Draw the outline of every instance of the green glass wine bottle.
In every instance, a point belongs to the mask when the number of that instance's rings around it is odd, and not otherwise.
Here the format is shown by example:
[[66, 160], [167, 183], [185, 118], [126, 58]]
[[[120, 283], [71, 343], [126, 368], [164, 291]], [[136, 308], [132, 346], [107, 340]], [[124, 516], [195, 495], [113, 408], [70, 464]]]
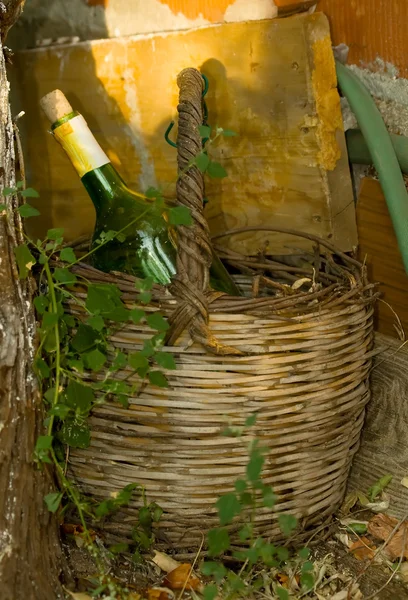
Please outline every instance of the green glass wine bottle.
[[[176, 271], [176, 238], [174, 232], [163, 216], [163, 210], [140, 194], [129, 189], [96, 140], [88, 127], [84, 118], [74, 110], [60, 90], [55, 90], [42, 98], [41, 105], [52, 124], [51, 129], [55, 138], [62, 146], [76, 170], [94, 205], [96, 213], [96, 222], [91, 244], [91, 248], [96, 250], [90, 256], [93, 266], [106, 272], [114, 270], [132, 274], [142, 278], [150, 276], [156, 282], [164, 285], [169, 284]], [[215, 289], [233, 295], [241, 294], [218, 256], [214, 252], [210, 275], [211, 286]], [[109, 231], [123, 232], [100, 247], [99, 241], [107, 235]]]

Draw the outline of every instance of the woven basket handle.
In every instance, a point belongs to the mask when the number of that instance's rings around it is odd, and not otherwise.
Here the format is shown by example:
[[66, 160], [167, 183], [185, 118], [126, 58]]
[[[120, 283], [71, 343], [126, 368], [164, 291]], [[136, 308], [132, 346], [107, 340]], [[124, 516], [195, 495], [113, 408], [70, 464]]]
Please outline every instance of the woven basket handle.
[[179, 116], [177, 146], [179, 178], [177, 184], [177, 204], [190, 208], [193, 224], [189, 227], [179, 226], [178, 231], [177, 275], [173, 280], [169, 290], [180, 302], [169, 320], [171, 326], [166, 341], [169, 345], [173, 344], [187, 326], [193, 340], [203, 345], [210, 351], [216, 354], [242, 354], [239, 350], [219, 343], [211, 333], [208, 327], [208, 304], [222, 294], [209, 289], [209, 271], [212, 260], [212, 251], [209, 228], [203, 214], [204, 182], [203, 174], [193, 163], [194, 159], [202, 150], [202, 139], [198, 128], [203, 122], [203, 80], [199, 71], [193, 68], [186, 68], [177, 77], [177, 83], [180, 91], [178, 109]]
[[212, 254], [209, 227], [203, 215], [204, 183], [203, 173], [195, 166], [188, 167], [202, 150], [202, 139], [198, 128], [203, 122], [203, 80], [199, 71], [192, 68], [182, 70], [177, 79], [177, 83], [180, 91], [178, 109], [179, 117], [178, 126], [177, 149], [178, 170], [179, 178], [177, 184], [177, 204], [189, 207], [194, 224], [190, 227], [178, 227], [179, 245], [177, 269], [179, 273], [185, 271], [190, 282], [202, 291], [208, 290], [209, 282], [209, 270], [212, 259]]

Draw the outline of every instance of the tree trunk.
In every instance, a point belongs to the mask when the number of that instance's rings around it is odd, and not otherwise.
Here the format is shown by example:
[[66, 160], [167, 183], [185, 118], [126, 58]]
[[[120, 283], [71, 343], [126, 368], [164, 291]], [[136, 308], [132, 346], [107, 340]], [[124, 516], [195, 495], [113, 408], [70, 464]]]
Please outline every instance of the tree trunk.
[[[64, 597], [59, 579], [62, 556], [56, 520], [46, 508], [43, 497], [54, 488], [50, 471], [38, 469], [32, 459], [36, 440], [42, 428], [42, 404], [32, 367], [35, 335], [35, 319], [31, 302], [30, 283], [18, 280], [13, 250], [22, 240], [21, 220], [11, 212], [17, 207], [17, 198], [9, 196], [1, 201], [8, 205], [7, 215], [0, 216], [0, 596], [2, 600], [53, 600]], [[8, 85], [2, 46], [0, 42], [0, 189], [15, 186], [15, 161], [13, 132], [8, 93]]]

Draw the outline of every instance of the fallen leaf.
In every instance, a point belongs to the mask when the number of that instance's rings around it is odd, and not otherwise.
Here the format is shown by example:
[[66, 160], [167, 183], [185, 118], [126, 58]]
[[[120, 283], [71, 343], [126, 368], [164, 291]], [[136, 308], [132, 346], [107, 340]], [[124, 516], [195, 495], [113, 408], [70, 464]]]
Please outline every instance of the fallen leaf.
[[74, 593], [64, 588], [67, 593], [75, 600], [92, 600], [92, 597], [87, 594], [83, 593]]
[[400, 483], [405, 487], [408, 488], [408, 477], [404, 477], [401, 481]]
[[408, 583], [408, 562], [402, 562], [398, 571], [399, 572], [402, 578], [405, 583]]
[[341, 506], [340, 511], [341, 513], [345, 514], [349, 513], [358, 501], [358, 494], [355, 490], [346, 496]]
[[171, 557], [164, 553], [157, 551], [156, 550], [154, 556], [151, 560], [163, 571], [167, 573], [171, 572], [179, 567], [181, 563], [180, 563]]
[[184, 587], [189, 590], [193, 589], [193, 590], [197, 589], [200, 584], [200, 580], [191, 571], [191, 564], [185, 563], [178, 566], [178, 567], [167, 574], [163, 581], [163, 584], [173, 590], [183, 589]]
[[365, 508], [367, 508], [375, 512], [381, 513], [385, 511], [389, 508], [390, 502], [390, 497], [387, 493], [383, 492], [381, 495], [380, 499], [374, 502], [369, 502], [365, 504]]
[[146, 592], [146, 600], [173, 600], [175, 597], [174, 593], [170, 589], [162, 587], [155, 587], [153, 588], [149, 588]]
[[[75, 524], [63, 523], [61, 526], [62, 531], [66, 534], [69, 535], [79, 536], [83, 536], [84, 532], [84, 530], [83, 526], [79, 524]], [[92, 539], [92, 541], [94, 541], [96, 537], [96, 533], [93, 529], [88, 529], [88, 532]]]
[[359, 560], [364, 560], [373, 559], [376, 548], [374, 544], [366, 537], [362, 537], [352, 544], [349, 549], [349, 552], [353, 554], [353, 556]]
[[341, 533], [336, 533], [335, 536], [340, 542], [348, 548], [352, 545], [351, 539], [350, 539], [349, 535]]
[[[386, 545], [383, 552], [392, 560], [394, 560], [402, 556], [408, 559], [408, 522], [404, 521]], [[392, 532], [399, 522], [397, 519], [381, 513], [375, 516], [368, 522], [368, 530], [370, 534], [379, 539], [384, 541], [388, 539]]]
[[311, 282], [310, 283], [313, 281], [309, 278], [302, 278], [300, 279], [295, 281], [292, 285], [292, 290], [296, 290], [303, 286], [303, 284]]
[[359, 600], [363, 598], [362, 594], [357, 583], [353, 583], [351, 587], [349, 586], [344, 590], [342, 590], [331, 597], [331, 600]]
[[278, 573], [276, 576], [277, 581], [282, 585], [286, 587], [287, 582], [288, 584], [289, 579], [288, 575], [287, 575], [284, 573]]

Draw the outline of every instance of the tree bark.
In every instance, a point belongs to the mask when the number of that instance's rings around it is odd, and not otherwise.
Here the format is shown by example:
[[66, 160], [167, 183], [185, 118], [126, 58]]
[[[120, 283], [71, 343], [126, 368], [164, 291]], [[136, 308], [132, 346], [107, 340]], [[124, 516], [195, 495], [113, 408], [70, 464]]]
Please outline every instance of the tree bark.
[[[17, 198], [9, 196], [1, 200], [8, 205], [7, 215], [0, 216], [0, 596], [2, 600], [53, 600], [64, 597], [59, 579], [63, 557], [59, 540], [56, 519], [48, 511], [44, 503], [44, 495], [53, 490], [53, 481], [49, 471], [37, 468], [32, 458], [36, 440], [42, 429], [42, 404], [32, 367], [35, 339], [35, 320], [31, 299], [30, 282], [21, 282], [18, 278], [13, 249], [22, 242], [22, 230], [20, 218], [12, 212], [17, 206]], [[13, 129], [9, 103], [8, 85], [2, 46], [0, 42], [0, 189], [15, 186], [15, 161]]]
[[0, 0], [0, 37], [3, 44], [7, 36], [8, 31], [13, 25], [20, 15], [23, 9], [26, 0]]

